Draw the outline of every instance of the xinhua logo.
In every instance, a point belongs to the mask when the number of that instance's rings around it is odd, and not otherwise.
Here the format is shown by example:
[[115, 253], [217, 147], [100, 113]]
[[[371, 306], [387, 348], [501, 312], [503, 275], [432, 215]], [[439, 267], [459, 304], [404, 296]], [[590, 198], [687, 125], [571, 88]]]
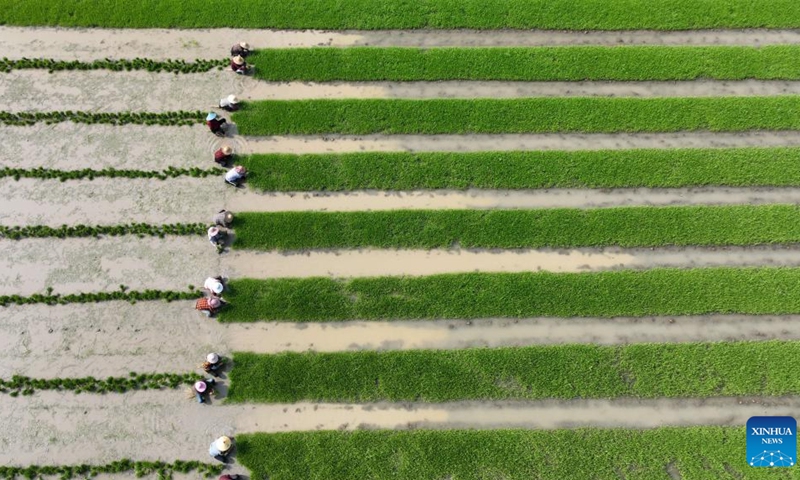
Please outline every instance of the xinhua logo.
[[793, 417], [783, 416], [759, 416], [750, 418], [747, 423], [747, 464], [753, 467], [794, 467], [797, 457], [797, 442], [796, 437], [797, 422]]

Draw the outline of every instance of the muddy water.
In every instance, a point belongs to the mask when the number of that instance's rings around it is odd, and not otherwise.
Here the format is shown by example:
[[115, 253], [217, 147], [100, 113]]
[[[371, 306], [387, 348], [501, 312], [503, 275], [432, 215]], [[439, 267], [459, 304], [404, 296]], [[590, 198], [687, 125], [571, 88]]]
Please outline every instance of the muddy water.
[[514, 190], [480, 190], [452, 191], [448, 190], [391, 192], [383, 191], [355, 191], [339, 193], [299, 192], [261, 194], [256, 193], [232, 192], [226, 205], [234, 211], [353, 211], [409, 209], [527, 209], [550, 208], [592, 208], [645, 205], [651, 206], [687, 205], [771, 204], [775, 203], [790, 204], [800, 203], [800, 188], [745, 188], [705, 187], [701, 188], [652, 189], [647, 188], [603, 190], [575, 189]]
[[374, 322], [298, 323], [267, 322], [263, 323], [226, 325], [226, 337], [231, 350], [270, 353], [285, 351], [316, 351], [325, 352], [367, 350], [457, 349], [466, 348], [564, 344], [569, 343], [614, 345], [631, 343], [700, 342], [782, 339], [800, 339], [800, 316], [707, 315], [700, 316], [623, 318], [606, 319], [588, 318], [562, 318], [497, 319]]
[[220, 29], [208, 30], [125, 29], [76, 29], [2, 26], [0, 30], [0, 53], [10, 58], [33, 57], [72, 60], [147, 57], [157, 59], [177, 59], [218, 58], [228, 55], [230, 46], [239, 41], [246, 40], [255, 48], [275, 48], [329, 46], [335, 47], [354, 46], [404, 46], [415, 47], [461, 46], [602, 45], [747, 45], [794, 44], [800, 43], [800, 33], [788, 30], [707, 30], [675, 32], [634, 31], [620, 32], [571, 32], [532, 30], [524, 31], [417, 30], [405, 31], [321, 31], [315, 30], [293, 31]]
[[800, 82], [782, 81], [714, 81], [703, 80], [680, 82], [523, 82], [477, 81], [409, 82], [310, 83], [299, 82], [273, 83], [260, 82], [248, 88], [247, 97], [254, 100], [261, 99], [287, 100], [321, 98], [333, 99], [352, 98], [503, 98], [530, 97], [583, 97], [590, 96], [613, 97], [697, 97], [720, 96], [767, 96], [800, 94]]
[[101, 169], [110, 167], [120, 169], [163, 170], [169, 166], [185, 168], [195, 167], [208, 168], [213, 167], [213, 152], [224, 143], [235, 145], [236, 139], [221, 139], [211, 134], [203, 125], [178, 127], [127, 125], [123, 127], [104, 125], [83, 125], [67, 122], [52, 125], [38, 124], [31, 126], [0, 126], [4, 149], [0, 149], [0, 166], [34, 168], [38, 167], [67, 170], [73, 170], [86, 168]]
[[662, 267], [679, 268], [692, 268], [726, 266], [800, 266], [800, 250], [796, 247], [765, 247], [757, 247], [624, 249], [615, 247], [596, 249], [553, 250], [549, 249], [531, 250], [385, 250], [373, 249], [317, 251], [294, 253], [235, 251], [222, 257], [221, 268], [249, 278], [328, 276], [337, 277], [349, 277], [399, 275], [429, 275], [462, 272], [524, 272], [528, 271], [583, 272], [622, 269], [645, 269]]
[[577, 150], [651, 148], [711, 148], [761, 146], [800, 146], [800, 132], [793, 131], [777, 132], [754, 131], [737, 133], [693, 132], [649, 134], [493, 134], [445, 135], [379, 135], [347, 136], [343, 135], [248, 137], [242, 153], [326, 153], [388, 151], [451, 151], [460, 152], [483, 151]]
[[[220, 257], [203, 236], [187, 237], [170, 236], [162, 239], [155, 237], [138, 237], [131, 235], [119, 237], [85, 238], [72, 238], [67, 240], [55, 238], [34, 238], [3, 242], [0, 252], [0, 295], [41, 293], [51, 286], [56, 293], [66, 294], [70, 293], [117, 290], [123, 284], [134, 290], [158, 289], [184, 291], [190, 283], [199, 287], [205, 278], [219, 272]], [[229, 269], [228, 273], [237, 273]]]
[[703, 400], [688, 399], [624, 400], [569, 400], [522, 403], [502, 402], [469, 402], [435, 405], [413, 404], [404, 405], [390, 404], [362, 405], [313, 404], [305, 403], [288, 405], [244, 406], [245, 413], [237, 416], [237, 432], [279, 432], [283, 431], [378, 429], [486, 429], [507, 428], [552, 429], [592, 427], [609, 428], [654, 428], [664, 426], [719, 425], [743, 425], [751, 415], [792, 415], [800, 405], [800, 399], [795, 397], [779, 398], [728, 398], [722, 397]]
[[212, 70], [208, 72], [191, 74], [155, 73], [143, 71], [117, 72], [100, 70], [96, 71], [83, 71], [55, 72], [51, 74], [44, 70], [18, 70], [0, 75], [0, 100], [7, 111], [47, 111], [66, 110], [102, 112], [137, 111], [155, 112], [185, 110], [213, 110], [223, 113], [217, 109], [220, 98], [234, 94], [246, 99], [244, 93], [260, 82], [251, 78], [237, 75], [229, 71]]
[[0, 189], [5, 194], [0, 210], [0, 225], [42, 225], [59, 226], [65, 224], [113, 225], [122, 223], [141, 222], [154, 224], [208, 222], [210, 215], [224, 206], [224, 199], [230, 186], [226, 186], [221, 175], [203, 178], [181, 177], [164, 180], [152, 179], [126, 179], [104, 178], [63, 182], [55, 180], [22, 179], [18, 181], [8, 178], [0, 180]]

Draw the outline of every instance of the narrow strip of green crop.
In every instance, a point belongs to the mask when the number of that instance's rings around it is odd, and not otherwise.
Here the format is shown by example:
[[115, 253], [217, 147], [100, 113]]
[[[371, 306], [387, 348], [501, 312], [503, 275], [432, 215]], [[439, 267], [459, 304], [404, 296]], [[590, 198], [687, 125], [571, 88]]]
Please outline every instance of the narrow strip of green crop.
[[119, 393], [124, 393], [128, 391], [173, 388], [177, 388], [183, 385], [190, 385], [203, 377], [197, 373], [181, 374], [173, 374], [155, 373], [146, 374], [131, 372], [128, 377], [108, 377], [104, 379], [97, 379], [93, 377], [41, 379], [15, 375], [9, 380], [0, 379], [0, 393], [7, 393], [13, 397], [20, 395], [31, 395], [37, 390], [46, 390], [69, 391], [77, 394], [86, 392], [103, 394], [108, 392]]
[[25, 467], [13, 466], [0, 466], [0, 478], [7, 480], [13, 480], [17, 478], [32, 479], [50, 476], [57, 476], [62, 480], [67, 480], [78, 477], [87, 478], [93, 478], [99, 475], [107, 475], [133, 473], [137, 478], [149, 475], [157, 475], [159, 479], [169, 480], [173, 478], [173, 473], [189, 474], [195, 472], [205, 478], [209, 478], [220, 474], [224, 468], [224, 464], [215, 464], [205, 463], [193, 460], [187, 461], [177, 460], [171, 463], [159, 461], [135, 461], [124, 459], [101, 465], [82, 464], [78, 465], [30, 465]]
[[697, 131], [800, 130], [800, 96], [764, 97], [646, 98], [557, 97], [551, 98], [491, 99], [436, 99], [422, 100], [376, 99], [261, 101], [247, 104], [232, 116], [241, 134], [249, 135], [326, 134], [431, 134], [583, 132], [592, 133]]
[[452, 152], [367, 152], [336, 154], [268, 154], [237, 157], [237, 162], [248, 167], [248, 187], [264, 191], [314, 191], [460, 189], [626, 188], [639, 187], [664, 188], [710, 186], [800, 186], [800, 148], [727, 148], [723, 149], [677, 149], [515, 152], [511, 151], [456, 153]]
[[462, 0], [458, 2], [443, 0], [399, 0], [388, 2], [384, 0], [298, 0], [291, 2], [240, 0], [234, 8], [222, 8], [214, 0], [139, 0], [135, 1], [95, 0], [88, 2], [81, 0], [0, 0], [0, 24], [19, 25], [48, 25], [73, 27], [172, 28], [216, 28], [363, 29], [415, 29], [419, 28], [450, 29], [454, 28], [491, 29], [625, 30], [634, 29], [677, 30], [723, 28], [800, 28], [800, 6], [795, 0], [672, 0], [668, 2], [655, 2], [651, 0]]
[[339, 402], [368, 402], [391, 401], [442, 402], [462, 400], [514, 400], [635, 397], [640, 398], [800, 394], [800, 380], [791, 374], [800, 366], [800, 342], [756, 342], [677, 344], [641, 344], [617, 346], [577, 345], [536, 346], [511, 348], [450, 350], [368, 351], [325, 353], [312, 352], [269, 355], [237, 352], [234, 357], [235, 368], [231, 372], [230, 402], [282, 403], [304, 401]]
[[584, 46], [493, 48], [434, 48], [430, 49], [357, 47], [344, 49], [318, 48], [265, 49], [257, 51], [248, 61], [257, 65], [254, 76], [268, 81], [424, 81], [457, 80], [554, 81], [608, 80], [615, 81], [695, 80], [703, 78], [723, 80], [759, 79], [771, 80], [800, 78], [800, 66], [796, 60], [800, 55], [800, 45], [756, 47], [734, 46]]
[[26, 238], [33, 238], [54, 237], [59, 238], [82, 237], [115, 236], [127, 235], [150, 236], [157, 236], [162, 238], [167, 235], [201, 235], [206, 233], [207, 226], [201, 223], [189, 224], [175, 224], [155, 225], [140, 223], [103, 226], [78, 225], [72, 226], [63, 225], [59, 227], [39, 226], [0, 226], [0, 237], [15, 240]]
[[195, 167], [187, 168], [176, 168], [171, 166], [161, 171], [151, 170], [135, 170], [108, 168], [97, 170], [88, 168], [77, 170], [63, 170], [38, 167], [33, 169], [0, 167], [0, 178], [10, 177], [18, 180], [22, 178], [55, 179], [62, 181], [101, 178], [150, 178], [162, 180], [184, 176], [199, 178], [204, 178], [210, 175], [219, 175], [225, 171], [218, 168], [203, 169]]
[[161, 300], [169, 302], [173, 301], [200, 298], [203, 294], [190, 285], [189, 290], [184, 292], [161, 290], [130, 291], [127, 286], [121, 285], [118, 291], [68, 294], [54, 294], [52, 288], [48, 288], [45, 294], [34, 294], [29, 296], [13, 295], [0, 295], [0, 306], [35, 304], [59, 305], [73, 303], [93, 303], [118, 300], [134, 303], [138, 301]]
[[55, 111], [51, 112], [21, 112], [17, 113], [5, 112], [0, 112], [0, 124], [24, 126], [43, 122], [47, 124], [51, 124], [69, 121], [75, 123], [121, 125], [134, 124], [176, 126], [191, 125], [205, 122], [205, 113], [200, 111], [179, 111], [158, 113], [142, 112], [100, 113], [78, 111]]
[[236, 279], [229, 283], [230, 291], [225, 297], [231, 302], [219, 316], [225, 322], [280, 321], [315, 321], [473, 318], [510, 317], [601, 317], [669, 315], [696, 315], [718, 313], [761, 314], [800, 314], [800, 269], [764, 268], [709, 268], [705, 269], [663, 269], [585, 273], [552, 273], [548, 272], [451, 274], [417, 277], [378, 277], [341, 280], [320, 277], [299, 279]]
[[483, 480], [492, 479], [516, 480], [619, 479], [666, 480], [677, 478], [696, 480], [796, 478], [796, 468], [752, 468], [746, 464], [746, 433], [744, 427], [704, 427], [664, 427], [650, 430], [589, 428], [573, 430], [538, 431], [534, 430], [415, 430], [409, 431], [363, 430], [350, 432], [330, 431], [243, 434], [237, 437], [237, 459], [252, 472], [252, 478], [268, 478], [272, 480], [320, 479], [355, 480], [408, 480], [431, 479]]
[[229, 64], [229, 59], [206, 60], [198, 59], [192, 62], [187, 62], [183, 60], [170, 60], [162, 61], [143, 58], [127, 59], [111, 59], [95, 60], [91, 62], [84, 62], [76, 60], [71, 61], [37, 58], [24, 58], [15, 60], [4, 58], [0, 60], [0, 71], [8, 72], [21, 69], [46, 69], [52, 72], [56, 71], [83, 70], [96, 70], [100, 69], [118, 71], [146, 70], [152, 72], [193, 73], [205, 72], [215, 69], [221, 70]]
[[403, 210], [348, 212], [248, 212], [237, 215], [235, 247], [243, 249], [282, 250], [375, 247], [384, 248], [534, 248], [547, 247], [558, 248], [616, 246], [629, 247], [791, 244], [800, 242], [800, 207], [794, 205], [727, 206], [625, 207], [591, 209], [481, 210]]

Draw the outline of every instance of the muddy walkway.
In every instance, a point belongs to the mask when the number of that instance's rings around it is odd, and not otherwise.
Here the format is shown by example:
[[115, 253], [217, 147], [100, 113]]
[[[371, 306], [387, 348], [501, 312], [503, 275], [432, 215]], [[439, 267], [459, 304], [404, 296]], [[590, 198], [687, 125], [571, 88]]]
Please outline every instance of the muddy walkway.
[[50, 392], [4, 400], [6, 406], [0, 413], [0, 418], [7, 427], [0, 436], [0, 441], [18, 447], [0, 452], [0, 462], [7, 464], [58, 463], [98, 463], [129, 456], [135, 451], [138, 459], [187, 459], [208, 460], [207, 445], [218, 435], [251, 432], [308, 431], [327, 429], [355, 430], [361, 428], [407, 429], [502, 428], [527, 428], [544, 429], [594, 427], [654, 428], [659, 426], [722, 425], [742, 425], [753, 415], [792, 415], [800, 406], [799, 398], [738, 398], [630, 400], [548, 401], [524, 403], [490, 402], [439, 404], [432, 405], [410, 404], [339, 405], [306, 403], [286, 405], [199, 405], [184, 397], [178, 390], [105, 396], [61, 394]]
[[492, 31], [448, 30], [372, 31], [321, 31], [315, 30], [295, 31], [216, 29], [175, 30], [157, 29], [74, 29], [39, 27], [16, 27], [2, 26], [0, 30], [0, 53], [9, 58], [33, 57], [73, 60], [146, 57], [156, 59], [177, 59], [218, 58], [227, 56], [231, 45], [245, 39], [255, 48], [378, 46], [432, 47], [443, 46], [527, 46], [550, 45], [745, 45], [800, 44], [800, 32], [788, 30], [707, 30], [666, 32], [644, 31], [609, 32], [572, 32], [532, 30], [526, 31], [504, 30]]
[[622, 269], [677, 268], [692, 268], [726, 266], [800, 266], [800, 249], [794, 247], [757, 247], [624, 249], [614, 247], [595, 249], [554, 250], [550, 249], [532, 250], [386, 250], [374, 249], [314, 251], [291, 253], [243, 251], [236, 250], [221, 257], [221, 268], [247, 278], [300, 277], [318, 276], [349, 277], [400, 275], [430, 275], [463, 272], [520, 272], [537, 271], [564, 272], [584, 272]]
[[707, 315], [700, 316], [623, 318], [606, 319], [588, 318], [542, 318], [371, 322], [360, 321], [328, 323], [284, 323], [268, 322], [249, 324], [225, 324], [227, 343], [233, 350], [266, 353], [285, 351], [315, 351], [445, 349], [561, 344], [574, 343], [586, 344], [669, 343], [763, 340], [776, 339], [800, 339], [800, 316]]
[[551, 208], [600, 208], [626, 206], [651, 206], [759, 204], [800, 204], [800, 189], [779, 187], [756, 188], [704, 187], [697, 188], [653, 189], [648, 188], [601, 190], [591, 189], [494, 190], [476, 190], [456, 191], [448, 190], [388, 192], [384, 191], [353, 191], [338, 193], [298, 192], [259, 194], [253, 191], [246, 192], [232, 191], [228, 196], [227, 206], [234, 211], [347, 211], [413, 209], [528, 209]]
[[316, 83], [296, 82], [274, 83], [260, 82], [247, 89], [247, 97], [256, 100], [263, 99], [286, 100], [304, 99], [387, 98], [417, 99], [436, 98], [506, 98], [529, 97], [698, 97], [721, 96], [768, 96], [800, 94], [800, 82], [788, 81], [717, 81], [701, 80], [678, 82], [521, 82], [487, 81], [396, 82], [347, 82]]
[[412, 152], [437, 151], [469, 152], [476, 151], [580, 150], [625, 149], [642, 148], [649, 149], [686, 148], [714, 148], [760, 146], [800, 146], [800, 132], [792, 131], [771, 132], [753, 131], [737, 133], [692, 132], [649, 134], [474, 134], [460, 135], [376, 135], [350, 136], [333, 134], [321, 136], [297, 136], [245, 137], [242, 141], [243, 153], [330, 153], [384, 151], [408, 151]]
[[213, 135], [202, 125], [177, 127], [133, 125], [119, 126], [78, 124], [67, 122], [51, 125], [41, 123], [30, 126], [0, 126], [4, 149], [0, 149], [0, 166], [23, 168], [34, 168], [38, 167], [67, 170], [116, 168], [121, 169], [162, 170], [170, 166], [178, 168], [210, 168], [214, 166], [213, 152], [225, 143], [236, 147], [240, 139], [232, 138], [221, 139]]

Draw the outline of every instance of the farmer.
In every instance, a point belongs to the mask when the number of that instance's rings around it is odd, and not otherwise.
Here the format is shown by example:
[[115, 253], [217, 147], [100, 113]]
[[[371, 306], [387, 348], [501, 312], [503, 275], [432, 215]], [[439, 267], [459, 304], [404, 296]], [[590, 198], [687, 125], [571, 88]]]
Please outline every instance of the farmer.
[[198, 402], [199, 403], [205, 403], [208, 397], [212, 392], [216, 382], [214, 378], [210, 378], [195, 382], [193, 386], [193, 391]]
[[218, 276], [216, 277], [210, 277], [205, 280], [204, 285], [204, 289], [208, 291], [210, 296], [219, 296], [224, 289], [223, 280], [223, 276]]
[[216, 113], [212, 112], [207, 115], [206, 120], [207, 125], [212, 133], [218, 136], [224, 136], [225, 134], [224, 127], [226, 122], [225, 118], [218, 117]]
[[227, 166], [228, 162], [233, 158], [233, 151], [231, 147], [227, 145], [221, 146], [221, 148], [214, 152], [214, 161], [218, 164], [222, 166]]
[[214, 441], [210, 446], [209, 450], [209, 454], [214, 458], [222, 462], [227, 462], [227, 457], [231, 450], [232, 443], [230, 438], [226, 436], [221, 436]]
[[220, 99], [219, 103], [219, 107], [225, 110], [230, 112], [238, 110], [239, 106], [238, 105], [238, 99], [235, 95], [231, 94], [226, 97], [227, 98]]
[[208, 239], [211, 244], [218, 247], [221, 245], [223, 246], [227, 238], [227, 232], [217, 227], [210, 227], [207, 232]]
[[223, 304], [219, 298], [215, 297], [205, 298], [205, 297], [197, 300], [196, 304], [195, 309], [200, 311], [208, 317], [211, 317], [217, 313]]
[[243, 57], [247, 57], [250, 53], [250, 45], [246, 42], [239, 42], [231, 47], [231, 57], [239, 56]]
[[238, 165], [232, 169], [228, 171], [225, 175], [225, 182], [235, 187], [239, 187], [244, 180], [247, 174], [245, 167]]
[[202, 365], [203, 370], [207, 373], [214, 374], [222, 367], [224, 363], [218, 354], [214, 353], [209, 353], [206, 358], [206, 361]]
[[212, 221], [214, 225], [229, 228], [231, 227], [234, 219], [233, 213], [223, 209], [213, 216]]
[[237, 55], [232, 58], [230, 66], [233, 71], [238, 74], [245, 74], [247, 71], [247, 64], [245, 60], [241, 55]]

